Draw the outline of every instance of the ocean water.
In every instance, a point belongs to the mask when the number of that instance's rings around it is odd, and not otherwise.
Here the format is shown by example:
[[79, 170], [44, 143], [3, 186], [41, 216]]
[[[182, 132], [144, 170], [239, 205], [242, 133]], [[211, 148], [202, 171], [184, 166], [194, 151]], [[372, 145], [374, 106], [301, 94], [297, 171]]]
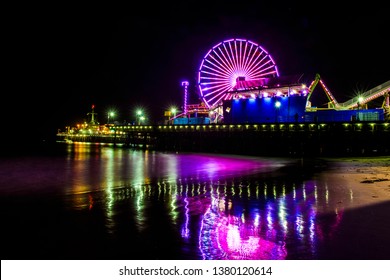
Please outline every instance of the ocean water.
[[0, 199], [2, 223], [1, 259], [112, 259], [227, 260], [389, 259], [388, 242], [373, 237], [377, 231], [387, 232], [386, 221], [377, 220], [378, 229], [364, 226], [364, 219], [370, 219], [370, 213], [382, 210], [375, 208], [348, 211], [344, 206], [354, 204], [354, 198], [347, 186], [317, 176], [328, 167], [328, 162], [318, 159], [256, 157], [232, 155], [182, 153], [136, 150], [119, 146], [85, 143], [56, 143], [56, 145], [39, 153], [2, 157], [0, 161]]

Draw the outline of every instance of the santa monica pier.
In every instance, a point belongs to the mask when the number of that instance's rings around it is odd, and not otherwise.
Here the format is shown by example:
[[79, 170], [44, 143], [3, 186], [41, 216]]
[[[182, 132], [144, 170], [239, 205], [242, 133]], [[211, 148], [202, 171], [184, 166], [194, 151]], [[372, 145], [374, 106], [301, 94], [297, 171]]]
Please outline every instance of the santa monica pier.
[[[58, 131], [57, 141], [76, 142], [107, 143], [151, 150], [201, 152], [273, 156], [339, 156], [390, 155], [390, 104], [389, 100], [390, 80], [340, 103], [327, 87], [319, 74], [308, 80], [304, 75], [280, 76], [277, 66], [269, 53], [259, 45], [251, 41], [242, 39], [231, 39], [219, 43], [210, 49], [201, 62], [197, 75], [197, 86], [200, 104], [188, 104], [188, 93], [189, 81], [182, 81], [183, 96], [181, 110], [174, 109], [164, 112], [164, 119], [162, 123], [152, 125], [144, 123], [142, 110], [138, 112], [135, 121], [131, 123], [118, 123], [111, 121], [108, 113], [106, 124], [101, 124], [97, 121], [94, 105], [88, 114], [89, 120], [81, 124], [77, 124]], [[313, 106], [311, 100], [315, 88], [320, 89], [328, 100], [326, 108]]]

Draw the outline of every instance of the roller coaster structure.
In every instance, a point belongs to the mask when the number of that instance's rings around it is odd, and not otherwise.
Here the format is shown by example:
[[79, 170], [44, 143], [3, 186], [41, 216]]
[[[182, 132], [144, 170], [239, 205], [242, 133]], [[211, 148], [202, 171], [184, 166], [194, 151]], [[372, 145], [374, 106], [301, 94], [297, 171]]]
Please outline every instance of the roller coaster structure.
[[384, 100], [382, 106], [388, 112], [390, 104], [389, 100], [390, 84], [390, 80], [365, 92], [360, 94], [353, 98], [342, 103], [339, 103], [325, 85], [319, 74], [316, 74], [316, 76], [309, 87], [309, 93], [307, 99], [308, 103], [307, 104], [307, 108], [311, 107], [310, 106], [310, 102], [309, 100], [316, 86], [320, 83], [329, 100], [329, 108], [332, 108], [345, 110], [359, 108], [363, 108], [368, 103], [373, 100], [383, 96]]

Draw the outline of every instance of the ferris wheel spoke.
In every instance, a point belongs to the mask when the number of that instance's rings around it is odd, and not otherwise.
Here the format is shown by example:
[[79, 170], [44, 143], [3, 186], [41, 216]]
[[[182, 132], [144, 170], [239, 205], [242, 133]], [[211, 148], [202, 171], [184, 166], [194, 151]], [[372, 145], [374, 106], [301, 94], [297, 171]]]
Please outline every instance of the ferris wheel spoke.
[[229, 76], [233, 75], [234, 71], [234, 67], [230, 62], [228, 58], [226, 57], [224, 52], [220, 49], [221, 55], [223, 56], [223, 60], [219, 55], [219, 58], [225, 63], [227, 68], [226, 73]]
[[214, 52], [217, 57], [219, 58], [217, 59], [213, 57], [218, 64], [221, 65], [222, 68], [228, 73], [230, 73], [232, 70], [231, 66], [226, 63], [226, 58], [224, 57], [223, 59], [216, 51]]
[[261, 71], [262, 71], [267, 68], [272, 67], [274, 66], [271, 60], [265, 61], [264, 60], [260, 63], [262, 64], [257, 65], [257, 67], [255, 69], [256, 72]]
[[[235, 71], [238, 71], [239, 70], [237, 66], [237, 61], [235, 59], [234, 53], [232, 47], [231, 43], [230, 45], [229, 43], [229, 48], [231, 57], [233, 62], [233, 67]], [[236, 42], [235, 40], [234, 42]]]
[[208, 61], [213, 67], [206, 65], [204, 66], [207, 68], [211, 70], [221, 74], [226, 75], [226, 70], [215, 64], [210, 61]]
[[[228, 82], [224, 81], [226, 82], [214, 83], [213, 85], [206, 88], [204, 88], [205, 93], [206, 92], [210, 90], [217, 90], [221, 89], [222, 86], [228, 88], [230, 86]], [[206, 96], [210, 95], [208, 94], [204, 95]], [[211, 83], [207, 83], [210, 85], [211, 85]]]
[[[245, 58], [244, 69], [248, 68], [247, 67], [248, 64], [249, 66], [250, 61], [247, 60], [251, 58], [251, 55], [250, 55], [252, 51], [253, 45], [252, 43], [250, 46], [250, 48], [247, 55], [246, 54], [245, 52], [244, 56], [245, 54]], [[247, 43], [246, 46], [247, 48]]]
[[238, 50], [238, 65], [240, 72], [243, 72], [244, 71], [243, 64], [243, 58], [244, 60], [242, 46], [243, 42], [241, 41], [239, 41], [239, 46], [237, 52]]
[[256, 69], [262, 68], [264, 63], [263, 61], [267, 58], [265, 57], [267, 56], [261, 57], [260, 56], [256, 58], [252, 65], [250, 65], [250, 67], [249, 71], [251, 71], [251, 72], [255, 70]]
[[207, 81], [203, 81], [201, 84], [203, 87], [203, 92], [206, 92], [210, 90], [211, 89], [216, 88], [220, 88], [224, 86], [229, 86], [230, 84], [229, 80], [225, 79], [221, 79], [213, 78], [211, 79], [210, 79], [206, 82]]
[[213, 84], [217, 84], [217, 83], [221, 84], [224, 83], [228, 83], [229, 81], [230, 80], [223, 78], [225, 79], [215, 78], [211, 78], [207, 79], [207, 81], [202, 82], [202, 85]]
[[221, 93], [224, 93], [232, 88], [231, 84], [229, 83], [223, 83], [225, 84], [221, 85], [220, 86], [215, 88], [211, 91], [205, 94], [205, 96], [211, 98], [210, 96], [211, 94], [213, 95]]
[[201, 76], [200, 79], [201, 82], [209, 82], [213, 80], [220, 81], [228, 80], [226, 76]]
[[[229, 51], [226, 46], [225, 44], [224, 46], [226, 53], [227, 56], [229, 60], [231, 69], [234, 71], [235, 70], [235, 66], [233, 61], [229, 53]], [[230, 44], [229, 45], [230, 47]]]
[[[224, 78], [225, 76], [226, 75], [222, 75], [220, 74], [207, 71], [202, 71], [202, 73], [210, 75], [210, 76]], [[203, 75], [204, 79], [209, 79], [209, 76], [204, 77]]]
[[[262, 76], [267, 74], [271, 74], [269, 73], [271, 72], [266, 70], [273, 69], [274, 69], [274, 66], [275, 65], [271, 65], [265, 68], [261, 69], [260, 69], [255, 72], [252, 73], [254, 76], [255, 77], [259, 75]], [[276, 70], [272, 70], [274, 71]]]
[[260, 57], [261, 59], [262, 54], [263, 54], [262, 52], [258, 53], [257, 51], [258, 49], [256, 48], [252, 54], [250, 59], [246, 67], [247, 71], [251, 72], [253, 68], [254, 70], [255, 68], [256, 62]]
[[228, 90], [223, 90], [220, 89], [213, 91], [205, 95], [204, 96], [204, 97], [208, 97], [208, 101], [211, 101], [217, 97], [223, 94], [226, 94], [224, 93]]
[[268, 70], [270, 69], [274, 69], [275, 71], [275, 65], [270, 63], [273, 63], [270, 61], [271, 62], [266, 64], [268, 64], [272, 64], [270, 65], [263, 64], [262, 66], [267, 66], [260, 69], [259, 69], [254, 73], [263, 73]]
[[213, 97], [204, 102], [207, 104], [207, 106], [211, 107], [215, 107], [216, 104], [225, 97], [226, 97], [226, 94], [224, 93], [218, 93], [220, 94], [216, 94], [212, 96]]
[[237, 42], [235, 39], [234, 43], [235, 57], [236, 66], [238, 71], [242, 70], [241, 69], [240, 64], [240, 56], [238, 52]]
[[217, 97], [219, 98], [212, 100], [212, 101], [214, 105], [213, 106], [214, 108], [216, 104], [217, 105], [220, 101], [226, 97], [226, 94], [224, 94], [219, 96]]
[[244, 61], [246, 50], [246, 45], [245, 43], [244, 54], [242, 48], [243, 48], [242, 43], [243, 45], [243, 41], [240, 41], [240, 56], [239, 54], [240, 60], [240, 69], [243, 70], [244, 70]]
[[[259, 52], [259, 50], [257, 46], [256, 46], [250, 54], [251, 55], [247, 55], [251, 58], [250, 59], [248, 63], [248, 65], [252, 65], [253, 61], [257, 61], [255, 60], [257, 59], [263, 55], [262, 51]], [[252, 46], [253, 48], [253, 45]]]
[[[238, 46], [237, 46], [236, 46], [237, 62], [240, 72], [242, 69], [242, 61], [241, 63], [242, 55], [242, 42], [240, 41], [238, 41]], [[237, 45], [237, 43], [235, 44]]]
[[212, 96], [208, 99], [208, 101], [213, 103], [214, 104], [219, 101], [225, 96], [227, 91], [228, 91], [229, 87], [227, 87], [225, 88], [214, 92]]
[[214, 51], [215, 55], [219, 58], [217, 59], [213, 56], [210, 57], [216, 62], [214, 64], [210, 59], [209, 63], [220, 69], [226, 73], [229, 73], [230, 69], [229, 70], [228, 65], [221, 63], [221, 60], [223, 63], [223, 61], [216, 52], [215, 53]]
[[224, 46], [223, 45], [224, 49], [224, 50], [221, 48], [219, 49], [226, 62], [228, 63], [230, 71], [234, 71], [234, 64], [225, 45]]
[[263, 76], [266, 71], [271, 68], [274, 68], [274, 64], [268, 65], [270, 63], [266, 62], [268, 63], [264, 63], [260, 65], [256, 68], [253, 68], [256, 70], [251, 71], [252, 75], [255, 76], [259, 76], [257, 75]]

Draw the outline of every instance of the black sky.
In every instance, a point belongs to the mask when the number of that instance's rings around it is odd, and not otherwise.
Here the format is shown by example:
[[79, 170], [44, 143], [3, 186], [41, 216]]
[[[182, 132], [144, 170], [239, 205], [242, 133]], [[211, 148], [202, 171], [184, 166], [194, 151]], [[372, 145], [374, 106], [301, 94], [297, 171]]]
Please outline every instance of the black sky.
[[105, 122], [108, 109], [115, 109], [120, 120], [131, 121], [138, 106], [144, 107], [152, 123], [162, 118], [164, 110], [174, 104], [178, 106], [182, 104], [182, 88], [179, 83], [184, 79], [190, 82], [190, 97], [194, 103], [199, 102], [196, 84], [196, 75], [202, 58], [212, 46], [226, 39], [241, 38], [252, 40], [266, 49], [276, 62], [281, 76], [303, 74], [309, 77], [319, 73], [338, 101], [342, 102], [351, 98], [356, 91], [367, 90], [389, 80], [390, 76], [389, 64], [390, 60], [389, 17], [384, 6], [377, 5], [373, 2], [351, 7], [326, 6], [320, 3], [302, 4], [256, 1], [190, 1], [172, 4], [166, 3], [133, 2], [121, 7], [105, 4], [67, 6], [59, 4], [24, 7], [22, 12], [14, 8], [6, 27], [8, 51], [5, 56], [11, 61], [7, 73], [13, 88], [4, 94], [3, 110], [9, 122], [23, 124], [35, 137], [42, 138], [55, 134], [58, 129], [85, 119], [93, 103], [100, 122]]

